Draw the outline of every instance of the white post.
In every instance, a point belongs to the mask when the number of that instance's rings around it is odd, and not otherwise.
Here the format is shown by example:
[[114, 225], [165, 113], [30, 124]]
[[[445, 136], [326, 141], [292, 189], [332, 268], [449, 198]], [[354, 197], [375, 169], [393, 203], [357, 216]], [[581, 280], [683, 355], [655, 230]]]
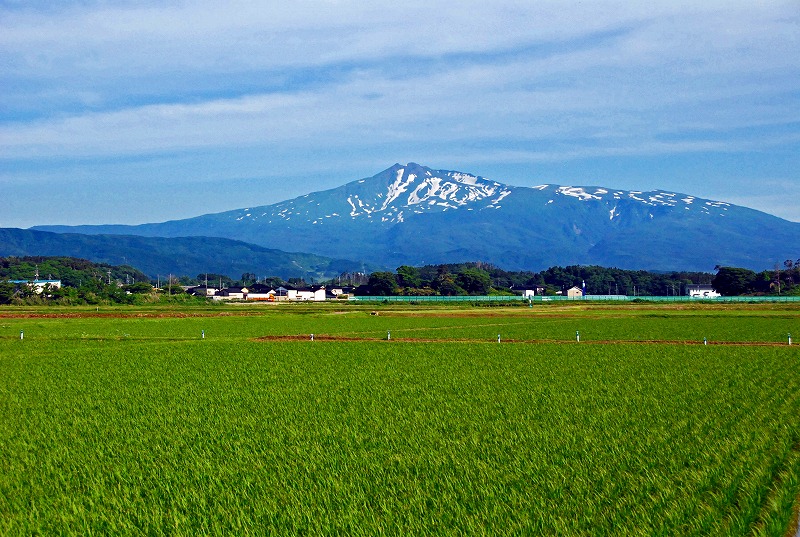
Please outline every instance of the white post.
[[788, 333], [788, 345], [792, 345], [792, 338], [791, 333]]
[[706, 345], [708, 344], [707, 340], [708, 339], [704, 337], [704, 341], [703, 339], [704, 345]]
[[576, 341], [579, 342], [580, 342], [580, 336], [579, 331], [576, 331]]
[[205, 331], [203, 330], [201, 330], [201, 339], [204, 339], [205, 337]]
[[23, 340], [24, 338], [24, 333], [21, 329], [20, 334], [20, 340]]
[[501, 336], [499, 333], [497, 337], [497, 342], [500, 343], [501, 341]]
[[390, 331], [387, 331], [387, 340], [390, 340], [391, 338], [391, 336]]
[[314, 333], [310, 334], [310, 340], [313, 341], [314, 341], [314, 334], [312, 334]]

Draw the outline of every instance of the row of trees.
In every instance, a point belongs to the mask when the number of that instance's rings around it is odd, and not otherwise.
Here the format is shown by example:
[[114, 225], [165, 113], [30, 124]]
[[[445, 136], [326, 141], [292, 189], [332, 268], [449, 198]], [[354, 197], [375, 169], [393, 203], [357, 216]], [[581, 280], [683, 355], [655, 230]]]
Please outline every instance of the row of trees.
[[520, 271], [516, 272], [505, 271], [487, 263], [465, 263], [457, 264], [431, 265], [419, 268], [405, 265], [398, 267], [396, 272], [377, 272], [370, 275], [368, 285], [359, 288], [357, 292], [376, 296], [399, 295], [481, 295], [510, 293], [511, 288], [537, 289], [544, 294], [555, 295], [574, 286], [581, 287], [585, 281], [589, 294], [606, 295], [618, 294], [642, 296], [665, 296], [686, 294], [686, 286], [691, 284], [710, 283], [714, 277], [713, 273], [695, 272], [681, 272], [659, 273], [644, 271], [634, 271], [596, 266], [581, 266], [553, 267], [541, 272]]
[[[476, 295], [511, 294], [513, 288], [537, 289], [537, 293], [554, 295], [585, 282], [588, 294], [619, 294], [641, 296], [685, 296], [687, 284], [711, 284], [724, 296], [770, 294], [800, 294], [800, 259], [793, 261], [789, 260], [769, 271], [756, 272], [748, 269], [732, 267], [716, 267], [717, 274], [701, 272], [676, 272], [664, 273], [626, 270], [596, 266], [582, 266], [552, 267], [540, 272], [522, 271], [507, 271], [486, 263], [471, 263], [428, 265], [423, 267], [401, 266], [394, 272], [376, 272], [369, 275], [358, 274], [356, 294], [380, 296], [395, 295], [421, 296], [428, 295]], [[0, 257], [0, 304], [50, 302], [67, 304], [138, 303], [162, 300], [187, 300], [182, 286], [207, 284], [214, 287], [249, 286], [258, 283], [274, 287], [307, 285], [303, 278], [258, 277], [252, 273], [244, 273], [238, 281], [221, 274], [199, 274], [195, 277], [173, 276], [158, 279], [159, 289], [154, 290], [146, 275], [132, 267], [92, 263], [81, 259], [58, 257]], [[58, 279], [62, 281], [62, 288], [47, 288], [39, 292], [29, 285], [8, 283], [7, 280], [32, 280], [37, 273], [41, 279]], [[336, 285], [341, 283], [341, 277], [324, 283]]]
[[26, 284], [16, 284], [5, 282], [0, 282], [0, 304], [34, 304], [53, 303], [65, 305], [96, 304], [140, 304], [157, 300], [153, 295], [153, 286], [146, 282], [141, 282], [121, 286], [115, 283], [109, 284], [94, 280], [89, 280], [76, 287], [63, 285], [59, 288], [51, 285], [45, 285], [42, 289]]
[[120, 282], [125, 285], [141, 282], [149, 283], [149, 277], [137, 269], [128, 265], [113, 266], [106, 263], [96, 263], [83, 259], [67, 257], [26, 256], [22, 257], [10, 256], [0, 258], [0, 280], [33, 280], [38, 273], [39, 279], [59, 279], [63, 285], [77, 288], [90, 280], [103, 281], [107, 283]]
[[493, 288], [489, 274], [484, 270], [474, 267], [464, 267], [454, 273], [446, 266], [442, 265], [438, 269], [435, 276], [423, 279], [421, 271], [415, 267], [405, 266], [399, 267], [396, 273], [386, 272], [376, 272], [370, 275], [367, 285], [357, 288], [357, 294], [368, 294], [377, 296], [400, 295], [398, 294], [419, 296], [430, 295], [486, 295], [497, 291]]
[[[138, 304], [157, 301], [161, 298], [156, 295], [147, 275], [136, 269], [127, 265], [115, 266], [103, 263], [96, 263], [79, 258], [31, 256], [21, 257], [11, 256], [0, 258], [0, 304], [33, 304], [52, 303], [69, 305], [92, 304]], [[37, 279], [37, 274], [39, 280], [61, 280], [61, 288], [48, 284], [37, 286], [26, 283], [10, 283], [14, 280], [28, 282]], [[182, 290], [179, 285], [175, 288]]]
[[781, 265], [776, 265], [773, 270], [758, 272], [743, 268], [731, 267], [717, 267], [717, 273], [712, 282], [716, 290], [725, 296], [758, 295], [772, 294], [783, 295], [800, 295], [800, 259], [795, 261], [787, 260]]
[[[474, 295], [509, 294], [512, 288], [535, 288], [544, 294], [555, 295], [575, 286], [581, 287], [585, 281], [588, 294], [601, 295], [655, 296], [685, 296], [688, 286], [694, 284], [711, 284], [725, 296], [761, 294], [792, 294], [800, 292], [800, 258], [795, 262], [788, 260], [773, 270], [757, 273], [751, 270], [731, 267], [716, 267], [717, 273], [690, 271], [656, 272], [640, 270], [627, 270], [590, 265], [574, 265], [563, 267], [551, 267], [541, 272], [523, 271], [507, 271], [485, 262], [431, 265], [420, 267], [404, 265], [397, 268], [395, 272], [377, 272], [370, 274], [346, 274], [323, 283], [334, 285], [349, 283], [357, 285], [357, 293], [377, 296], [400, 295], [416, 296], [433, 295]], [[283, 279], [275, 276], [259, 278], [254, 273], [244, 273], [238, 281], [224, 275], [208, 273], [193, 277], [173, 277], [171, 289], [172, 294], [183, 292], [180, 285], [202, 285], [206, 282], [212, 287], [249, 286], [258, 283], [274, 287], [283, 286], [304, 286], [308, 283], [302, 278]], [[161, 289], [167, 289], [166, 284], [162, 282]]]

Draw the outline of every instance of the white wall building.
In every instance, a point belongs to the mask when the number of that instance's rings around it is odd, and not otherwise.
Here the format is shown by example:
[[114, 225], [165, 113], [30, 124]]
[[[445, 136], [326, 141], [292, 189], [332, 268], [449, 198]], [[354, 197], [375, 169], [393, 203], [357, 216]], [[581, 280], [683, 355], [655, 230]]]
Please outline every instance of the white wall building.
[[711, 284], [691, 284], [686, 287], [688, 296], [694, 298], [716, 298], [722, 295], [716, 291]]
[[326, 298], [326, 294], [324, 286], [319, 288], [309, 288], [289, 289], [287, 292], [287, 297], [289, 300], [306, 301], [324, 301]]

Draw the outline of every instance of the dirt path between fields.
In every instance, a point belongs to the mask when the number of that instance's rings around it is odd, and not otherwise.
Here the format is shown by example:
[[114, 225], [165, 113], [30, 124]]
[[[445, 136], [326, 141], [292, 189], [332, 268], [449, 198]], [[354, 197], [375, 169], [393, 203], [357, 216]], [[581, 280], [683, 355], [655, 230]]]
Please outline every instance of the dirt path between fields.
[[[769, 342], [729, 342], [725, 341], [707, 342], [692, 340], [583, 340], [579, 342], [570, 340], [539, 339], [535, 340], [501, 339], [499, 343], [534, 344], [562, 344], [579, 345], [584, 344], [591, 345], [602, 344], [606, 345], [617, 344], [672, 345], [744, 346], [775, 347], [788, 346], [787, 343]], [[313, 341], [340, 342], [374, 342], [397, 343], [491, 343], [497, 341], [484, 339], [445, 339], [423, 338], [393, 337], [389, 340], [385, 338], [341, 336], [322, 334], [313, 334]], [[254, 338], [255, 341], [312, 341], [312, 334], [305, 334], [301, 335], [271, 335]]]

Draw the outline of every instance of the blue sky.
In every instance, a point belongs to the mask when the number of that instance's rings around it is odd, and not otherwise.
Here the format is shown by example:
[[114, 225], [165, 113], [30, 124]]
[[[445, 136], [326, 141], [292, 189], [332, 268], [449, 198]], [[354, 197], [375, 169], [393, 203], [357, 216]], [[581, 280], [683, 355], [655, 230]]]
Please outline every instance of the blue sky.
[[664, 189], [735, 203], [800, 222], [800, 3], [796, 1], [616, 2], [392, 1], [301, 1], [291, 2], [72, 2], [0, 1], [0, 186], [3, 191], [0, 227], [26, 227], [38, 224], [145, 223], [272, 203], [372, 175], [400, 161], [463, 171], [521, 187], [549, 183], [635, 190]]

